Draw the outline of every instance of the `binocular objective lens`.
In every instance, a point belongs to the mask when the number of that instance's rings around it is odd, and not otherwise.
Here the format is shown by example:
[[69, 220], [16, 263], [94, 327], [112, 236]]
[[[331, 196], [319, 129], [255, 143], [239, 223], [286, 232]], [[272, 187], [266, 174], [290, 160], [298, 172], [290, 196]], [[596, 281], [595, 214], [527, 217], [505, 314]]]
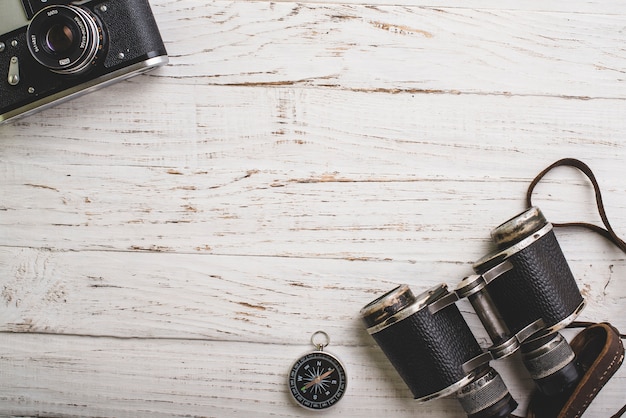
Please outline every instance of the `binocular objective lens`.
[[553, 396], [570, 390], [582, 377], [582, 370], [576, 359], [574, 352], [563, 336], [559, 332], [546, 335], [525, 343], [521, 346], [523, 362], [540, 391], [547, 396]]
[[458, 399], [469, 418], [499, 418], [508, 417], [511, 412], [516, 409], [517, 403], [512, 397], [499, 374], [492, 367], [487, 367], [473, 382], [461, 389], [457, 395]]
[[51, 51], [57, 53], [62, 53], [68, 50], [72, 45], [74, 40], [74, 36], [72, 30], [67, 25], [59, 24], [55, 24], [47, 31], [46, 38], [46, 44]]

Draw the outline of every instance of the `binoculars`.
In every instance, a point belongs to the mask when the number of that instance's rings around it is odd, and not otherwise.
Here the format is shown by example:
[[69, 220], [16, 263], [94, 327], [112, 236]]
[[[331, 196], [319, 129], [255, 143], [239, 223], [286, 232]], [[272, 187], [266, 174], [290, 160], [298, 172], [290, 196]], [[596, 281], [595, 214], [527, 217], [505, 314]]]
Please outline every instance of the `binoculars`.
[[[569, 344], [558, 331], [573, 322], [584, 307], [585, 303], [553, 231], [553, 227], [538, 208], [532, 207], [494, 229], [490, 234], [497, 250], [473, 264], [474, 274], [464, 278], [452, 291], [443, 283], [415, 296], [408, 285], [401, 285], [371, 302], [360, 311], [366, 328], [397, 370], [417, 400], [423, 402], [455, 394], [469, 418], [506, 417], [518, 406], [501, 378], [488, 362], [504, 358], [520, 350], [523, 362], [540, 391], [547, 396], [554, 396], [575, 385], [583, 375]], [[493, 343], [486, 351], [481, 348], [455, 303], [464, 297], [469, 301]]]

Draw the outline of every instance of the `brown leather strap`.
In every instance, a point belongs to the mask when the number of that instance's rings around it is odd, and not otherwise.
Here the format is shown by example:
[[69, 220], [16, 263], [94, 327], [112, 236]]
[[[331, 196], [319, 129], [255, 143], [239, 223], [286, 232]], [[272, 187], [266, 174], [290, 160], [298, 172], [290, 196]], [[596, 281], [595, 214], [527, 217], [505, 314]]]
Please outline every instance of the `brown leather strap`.
[[567, 166], [576, 168], [582, 172], [588, 177], [592, 184], [595, 192], [596, 201], [599, 213], [603, 223], [606, 229], [592, 224], [581, 222], [557, 223], [553, 223], [554, 226], [573, 227], [581, 227], [589, 229], [603, 236], [612, 242], [626, 254], [626, 244], [614, 231], [608, 220], [605, 211], [600, 189], [597, 181], [592, 171], [586, 164], [579, 160], [572, 158], [565, 158], [555, 162], [539, 173], [531, 183], [527, 191], [526, 200], [528, 207], [532, 206], [532, 195], [535, 187], [549, 171], [557, 167], [563, 166]]
[[563, 408], [558, 418], [580, 417], [587, 408], [596, 395], [620, 366], [624, 359], [624, 348], [618, 331], [608, 323], [601, 323], [586, 328], [573, 339], [570, 344], [584, 370], [586, 371], [573, 394]]
[[[599, 391], [622, 363], [624, 356], [624, 349], [620, 338], [626, 338], [614, 328], [608, 324], [577, 323], [589, 327], [573, 339], [571, 345], [584, 367], [586, 372], [573, 393], [562, 395], [561, 399], [543, 399], [541, 395], [534, 395], [529, 406], [527, 418], [566, 418], [579, 417], [584, 411]], [[617, 235], [610, 224], [606, 214], [599, 185], [593, 172], [586, 164], [579, 160], [572, 158], [565, 158], [555, 162], [538, 174], [529, 186], [526, 196], [526, 202], [528, 207], [532, 206], [532, 197], [534, 189], [547, 173], [556, 167], [565, 166], [574, 167], [586, 175], [593, 185], [598, 211], [605, 228], [585, 222], [553, 223], [559, 227], [582, 227], [598, 233], [615, 244], [622, 252], [626, 253], [626, 242]], [[619, 412], [611, 418], [617, 418], [626, 413], [626, 404]]]
[[[599, 324], [578, 322], [572, 325], [588, 327], [572, 340], [571, 345], [585, 372], [582, 379], [571, 393], [565, 393], [557, 397], [548, 398], [537, 392], [532, 396], [528, 409], [526, 418], [576, 418], [580, 417], [610, 377], [617, 371], [624, 359], [624, 350], [621, 338], [626, 338], [608, 323]], [[545, 176], [549, 172], [557, 167], [564, 166], [574, 167], [586, 175], [593, 185], [598, 211], [605, 228], [584, 222], [552, 223], [558, 227], [582, 227], [598, 233], [615, 244], [622, 251], [626, 254], [626, 242], [617, 235], [608, 221], [603, 202], [599, 185], [593, 172], [586, 164], [579, 160], [572, 158], [565, 158], [555, 162], [539, 173], [529, 186], [526, 196], [527, 207], [532, 207], [532, 198], [535, 187]], [[626, 413], [626, 405], [615, 414], [610, 418], [618, 418]]]
[[[573, 392], [564, 394], [559, 397], [547, 398], [538, 392], [534, 394], [528, 407], [527, 418], [580, 418], [584, 412], [601, 389], [622, 364], [624, 357], [624, 349], [619, 332], [607, 322], [589, 326], [575, 337], [570, 344], [576, 356], [584, 371], [584, 375]], [[612, 418], [620, 417], [626, 411], [625, 407]]]
[[625, 414], [626, 412], [626, 405], [623, 406], [616, 414], [611, 417], [612, 418], [618, 418]]

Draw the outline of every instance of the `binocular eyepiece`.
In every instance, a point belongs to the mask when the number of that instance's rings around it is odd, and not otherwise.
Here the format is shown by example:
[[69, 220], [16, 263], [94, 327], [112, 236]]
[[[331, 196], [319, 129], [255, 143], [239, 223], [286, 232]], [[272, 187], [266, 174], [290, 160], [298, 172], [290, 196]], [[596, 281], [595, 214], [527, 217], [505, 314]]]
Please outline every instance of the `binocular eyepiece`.
[[[382, 349], [417, 399], [422, 402], [455, 394], [469, 418], [506, 417], [518, 406], [497, 372], [488, 365], [490, 361], [506, 357], [520, 350], [524, 364], [542, 393], [550, 397], [565, 390], [580, 380], [581, 372], [571, 348], [558, 331], [572, 322], [584, 307], [585, 303], [554, 234], [553, 228], [537, 207], [532, 207], [494, 229], [491, 234], [497, 250], [473, 264], [474, 274], [463, 279], [452, 292], [443, 283], [415, 296], [407, 285], [401, 285], [366, 305], [361, 311], [361, 316], [368, 331]], [[467, 297], [493, 344], [486, 350], [482, 350], [454, 302]]]

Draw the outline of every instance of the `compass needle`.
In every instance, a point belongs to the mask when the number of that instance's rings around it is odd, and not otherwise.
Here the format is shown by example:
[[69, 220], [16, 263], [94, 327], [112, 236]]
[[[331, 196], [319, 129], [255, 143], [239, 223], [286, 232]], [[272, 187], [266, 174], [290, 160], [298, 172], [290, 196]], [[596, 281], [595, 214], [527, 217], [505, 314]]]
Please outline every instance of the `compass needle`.
[[331, 369], [326, 372], [320, 375], [315, 376], [313, 379], [304, 386], [303, 386], [301, 390], [303, 391], [309, 388], [314, 385], [323, 386], [321, 387], [325, 386], [325, 384], [324, 379], [330, 375], [334, 372], [334, 369]]

